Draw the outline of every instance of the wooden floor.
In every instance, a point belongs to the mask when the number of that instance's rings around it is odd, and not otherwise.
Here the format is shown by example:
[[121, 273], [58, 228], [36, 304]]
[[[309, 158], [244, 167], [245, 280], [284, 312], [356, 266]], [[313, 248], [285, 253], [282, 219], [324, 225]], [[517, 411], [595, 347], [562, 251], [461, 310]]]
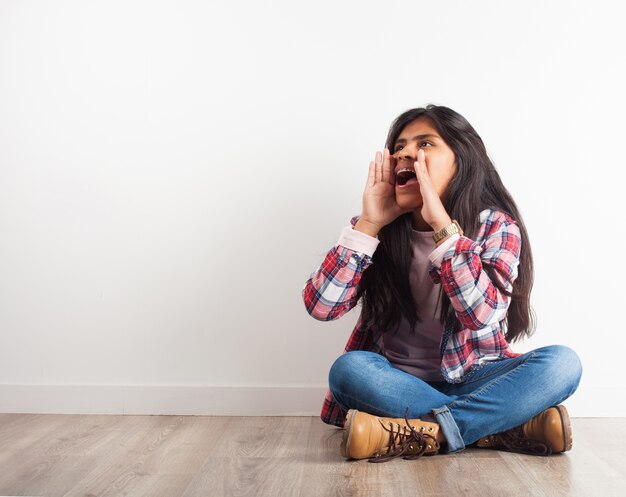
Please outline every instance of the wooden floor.
[[468, 449], [457, 454], [437, 455], [412, 461], [399, 459], [375, 465], [366, 461], [347, 461], [338, 454], [342, 430], [322, 423], [318, 417], [224, 417], [0, 414], [0, 496], [185, 496], [249, 496], [254, 497], [277, 496], [394, 496], [547, 496], [626, 496], [626, 418], [572, 418], [574, 448], [566, 453], [549, 457], [533, 456], [483, 449]]

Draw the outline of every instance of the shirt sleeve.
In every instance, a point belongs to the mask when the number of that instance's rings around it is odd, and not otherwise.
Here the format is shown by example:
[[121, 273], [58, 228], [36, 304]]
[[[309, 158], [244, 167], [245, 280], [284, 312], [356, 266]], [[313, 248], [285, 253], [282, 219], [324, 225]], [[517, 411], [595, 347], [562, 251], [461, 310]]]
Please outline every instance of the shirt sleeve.
[[506, 291], [510, 292], [514, 281], [517, 277], [521, 247], [521, 234], [517, 223], [502, 212], [487, 221], [489, 234], [481, 244], [462, 235], [445, 251], [439, 265], [432, 263], [429, 269], [429, 274], [434, 283], [441, 283], [461, 323], [468, 329], [477, 330], [497, 323], [505, 318], [511, 299], [496, 287], [485, 270], [487, 266], [491, 268]]
[[337, 244], [372, 257], [380, 241], [377, 237], [373, 237], [357, 230], [354, 230], [352, 225], [351, 225], [344, 228], [337, 242]]
[[445, 253], [460, 237], [460, 233], [455, 233], [443, 242], [434, 250], [429, 254], [429, 258], [432, 263], [438, 267], [441, 267], [441, 262]]
[[[378, 240], [363, 233], [354, 231], [344, 238], [345, 227], [339, 240], [356, 248], [350, 248], [338, 242], [329, 250], [320, 266], [310, 275], [302, 290], [302, 295], [305, 307], [308, 313], [317, 320], [326, 321], [337, 319], [353, 308], [357, 302], [356, 294], [358, 285], [363, 273], [373, 261], [368, 249], [375, 249], [374, 241], [378, 242]], [[353, 227], [360, 216], [355, 216], [350, 220]], [[373, 239], [368, 241], [358, 235]]]

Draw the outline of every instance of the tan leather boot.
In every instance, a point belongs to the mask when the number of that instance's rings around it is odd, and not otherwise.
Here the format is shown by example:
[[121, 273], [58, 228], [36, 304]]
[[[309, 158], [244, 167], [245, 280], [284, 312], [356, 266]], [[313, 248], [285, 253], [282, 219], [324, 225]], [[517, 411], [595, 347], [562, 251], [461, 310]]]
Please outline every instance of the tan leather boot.
[[408, 408], [405, 412], [405, 418], [389, 418], [372, 415], [365, 412], [352, 409], [348, 411], [344, 425], [343, 439], [340, 448], [341, 455], [350, 459], [360, 459], [369, 458], [369, 462], [384, 462], [402, 455], [404, 459], [415, 459], [424, 455], [433, 455], [438, 453], [440, 446], [436, 439], [440, 427], [437, 423], [429, 422], [418, 419], [407, 419]]
[[569, 451], [572, 447], [572, 436], [570, 420], [567, 410], [564, 405], [556, 405], [545, 410], [522, 425], [507, 431], [481, 438], [474, 445], [479, 448], [490, 448], [508, 451], [539, 455], [547, 455]]

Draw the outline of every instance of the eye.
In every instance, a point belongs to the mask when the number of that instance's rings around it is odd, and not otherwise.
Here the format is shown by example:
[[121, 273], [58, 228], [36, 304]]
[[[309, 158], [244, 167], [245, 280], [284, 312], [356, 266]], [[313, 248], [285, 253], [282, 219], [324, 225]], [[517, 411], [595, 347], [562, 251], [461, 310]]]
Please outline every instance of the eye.
[[[402, 145], [398, 145], [394, 148], [394, 152], [392, 153], [396, 153], [397, 152], [403, 148]], [[420, 146], [424, 144], [429, 144], [430, 146], [434, 146], [433, 145], [431, 142], [427, 141], [422, 141], [420, 144]]]

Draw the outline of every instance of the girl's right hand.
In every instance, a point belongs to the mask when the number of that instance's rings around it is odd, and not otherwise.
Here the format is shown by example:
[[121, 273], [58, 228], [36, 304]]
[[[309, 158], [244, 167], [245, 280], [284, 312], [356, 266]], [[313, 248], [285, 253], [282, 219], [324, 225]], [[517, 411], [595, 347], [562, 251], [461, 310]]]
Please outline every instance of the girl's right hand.
[[397, 204], [395, 196], [395, 171], [396, 161], [394, 157], [389, 154], [389, 150], [385, 147], [383, 155], [377, 150], [375, 160], [370, 162], [368, 179], [364, 192], [361, 219], [365, 222], [374, 227], [380, 229], [393, 221], [402, 214], [413, 211], [413, 208], [402, 208]]

